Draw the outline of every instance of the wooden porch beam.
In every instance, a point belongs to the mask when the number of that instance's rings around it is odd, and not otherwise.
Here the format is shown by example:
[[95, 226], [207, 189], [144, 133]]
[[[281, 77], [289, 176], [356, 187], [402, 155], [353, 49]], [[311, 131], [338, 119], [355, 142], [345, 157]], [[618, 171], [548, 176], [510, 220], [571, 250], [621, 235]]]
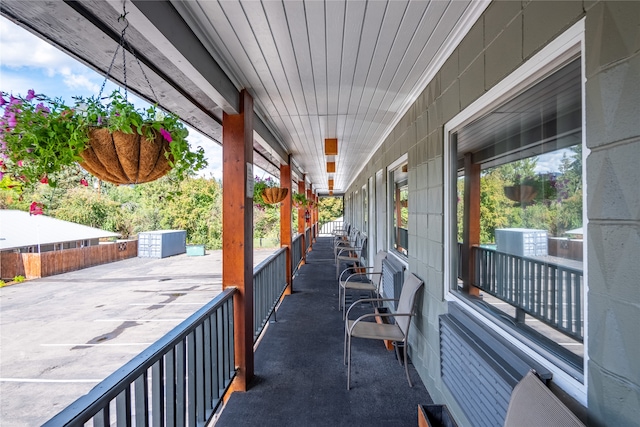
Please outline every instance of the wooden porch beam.
[[287, 195], [280, 205], [280, 235], [281, 247], [287, 247], [286, 258], [286, 271], [287, 285], [284, 294], [288, 295], [292, 293], [292, 279], [291, 275], [292, 267], [292, 259], [291, 255], [292, 241], [292, 196], [291, 161], [289, 156], [287, 165], [280, 165], [280, 187], [288, 189]]
[[[314, 197], [312, 188], [312, 184], [310, 184], [306, 194], [307, 200], [313, 201]], [[313, 208], [309, 207], [306, 209], [308, 209], [310, 217], [308, 227], [311, 227], [312, 227], [313, 221]], [[314, 238], [313, 233], [313, 229], [311, 228], [310, 237], [309, 247], [309, 251], [313, 250], [312, 249], [313, 241]], [[307, 227], [306, 223], [305, 225], [305, 229]]]
[[[302, 263], [306, 262], [306, 257], [305, 224], [305, 215], [306, 207], [302, 206], [304, 207], [298, 208], [298, 231], [302, 236]], [[306, 175], [302, 174], [302, 179], [298, 181], [298, 193], [306, 195], [306, 181], [305, 183]]]
[[239, 114], [223, 114], [223, 228], [223, 266], [222, 270], [223, 288], [237, 287], [238, 292], [234, 300], [234, 343], [235, 363], [238, 372], [232, 388], [239, 391], [246, 391], [249, 383], [254, 376], [253, 329], [253, 223], [252, 182], [253, 172], [253, 99], [247, 91], [243, 90], [240, 94]]

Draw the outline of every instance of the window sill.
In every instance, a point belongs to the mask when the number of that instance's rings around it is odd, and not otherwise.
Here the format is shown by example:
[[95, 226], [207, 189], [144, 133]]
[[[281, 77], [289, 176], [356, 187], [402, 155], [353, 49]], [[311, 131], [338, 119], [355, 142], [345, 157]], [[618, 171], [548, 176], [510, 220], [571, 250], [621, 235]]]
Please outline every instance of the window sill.
[[450, 291], [445, 294], [445, 300], [449, 302], [456, 302], [467, 312], [478, 321], [497, 333], [537, 362], [547, 367], [553, 374], [553, 381], [561, 388], [582, 404], [586, 405], [587, 398], [586, 393], [586, 386], [584, 382], [584, 361], [582, 366], [573, 363], [543, 343], [542, 339], [505, 316], [501, 316], [480, 299], [455, 291]]

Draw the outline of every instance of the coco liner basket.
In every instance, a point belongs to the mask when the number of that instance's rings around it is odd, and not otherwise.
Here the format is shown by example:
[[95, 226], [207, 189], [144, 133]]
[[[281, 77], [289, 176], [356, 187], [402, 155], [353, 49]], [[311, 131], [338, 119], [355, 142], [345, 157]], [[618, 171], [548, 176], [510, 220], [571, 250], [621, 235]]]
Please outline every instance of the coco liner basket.
[[111, 132], [105, 128], [96, 128], [90, 132], [90, 139], [85, 150], [79, 155], [85, 160], [79, 164], [90, 173], [100, 179], [115, 184], [135, 184], [153, 181], [167, 174], [172, 169], [164, 152], [170, 152], [169, 143], [163, 136], [157, 133], [155, 139], [151, 141], [134, 130], [131, 134], [120, 131]]
[[262, 192], [262, 197], [265, 203], [269, 204], [273, 204], [281, 202], [286, 196], [288, 192], [287, 188], [274, 187], [265, 188], [263, 194]]
[[534, 200], [537, 194], [537, 190], [533, 186], [527, 185], [518, 185], [514, 186], [508, 186], [504, 187], [504, 192], [507, 198], [515, 202], [528, 203]]

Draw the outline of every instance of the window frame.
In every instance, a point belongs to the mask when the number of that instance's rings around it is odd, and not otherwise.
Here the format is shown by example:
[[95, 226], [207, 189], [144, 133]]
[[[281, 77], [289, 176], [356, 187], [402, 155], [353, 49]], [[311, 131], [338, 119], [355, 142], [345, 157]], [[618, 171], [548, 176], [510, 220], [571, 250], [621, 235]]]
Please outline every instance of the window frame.
[[[396, 240], [394, 234], [394, 212], [395, 208], [394, 204], [395, 190], [395, 181], [393, 177], [394, 172], [399, 169], [402, 165], [406, 164], [408, 170], [408, 153], [406, 153], [386, 167], [387, 187], [387, 227], [388, 231], [387, 236], [387, 252], [392, 255], [404, 265], [408, 267], [408, 258], [409, 248], [407, 248], [407, 255], [397, 250], [394, 246]], [[407, 189], [409, 188], [408, 183], [408, 171], [407, 174]]]
[[[571, 368], [552, 353], [544, 349], [532, 339], [506, 326], [484, 311], [468, 298], [453, 290], [453, 285], [457, 279], [457, 242], [456, 229], [457, 155], [451, 155], [456, 143], [452, 135], [467, 124], [489, 112], [563, 66], [579, 54], [581, 62], [582, 110], [582, 139], [583, 159], [587, 159], [585, 105], [585, 57], [584, 38], [585, 22], [583, 18], [547, 45], [522, 65], [444, 125], [444, 257], [445, 261], [443, 289], [445, 300], [458, 303], [476, 319], [496, 332], [538, 362], [548, 367], [554, 373], [554, 382], [583, 405], [587, 405], [588, 363], [588, 271], [587, 256], [584, 257], [584, 351], [582, 381], [571, 372]], [[583, 200], [586, 199], [586, 162], [583, 162]], [[587, 229], [587, 204], [583, 202], [583, 227]], [[583, 251], [587, 251], [587, 235]]]

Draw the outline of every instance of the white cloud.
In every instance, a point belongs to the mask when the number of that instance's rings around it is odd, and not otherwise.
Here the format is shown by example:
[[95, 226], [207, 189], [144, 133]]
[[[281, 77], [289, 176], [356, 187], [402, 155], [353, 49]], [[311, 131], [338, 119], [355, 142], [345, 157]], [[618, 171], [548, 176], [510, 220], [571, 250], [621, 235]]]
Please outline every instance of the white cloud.
[[0, 18], [0, 39], [2, 43], [2, 65], [15, 68], [27, 66], [36, 67], [51, 70], [60, 69], [64, 67], [73, 68], [75, 60], [60, 51], [56, 48], [24, 29], [12, 23], [4, 18]]
[[205, 150], [205, 155], [209, 165], [203, 170], [198, 173], [199, 176], [208, 177], [212, 176], [217, 179], [222, 179], [222, 147], [210, 138], [205, 136], [191, 127], [187, 126], [189, 133], [188, 140], [193, 150], [194, 149], [199, 146]]
[[535, 169], [536, 173], [559, 172], [560, 166], [562, 162], [563, 156], [566, 154], [569, 158], [572, 153], [570, 149], [562, 149], [548, 153], [538, 156], [537, 164]]
[[100, 89], [100, 85], [93, 81], [86, 75], [76, 74], [70, 72], [68, 73], [63, 73], [63, 81], [69, 88], [74, 89], [83, 89], [89, 91], [93, 93], [98, 93]]
[[[63, 76], [62, 82], [70, 89], [85, 89], [96, 93], [99, 89], [99, 75], [65, 53], [41, 39], [9, 21], [5, 17], [0, 17], [0, 42], [2, 46], [0, 60], [2, 67], [18, 71], [27, 68], [40, 70], [45, 75], [49, 77]], [[20, 87], [22, 86], [8, 86], [3, 77], [3, 87]]]

